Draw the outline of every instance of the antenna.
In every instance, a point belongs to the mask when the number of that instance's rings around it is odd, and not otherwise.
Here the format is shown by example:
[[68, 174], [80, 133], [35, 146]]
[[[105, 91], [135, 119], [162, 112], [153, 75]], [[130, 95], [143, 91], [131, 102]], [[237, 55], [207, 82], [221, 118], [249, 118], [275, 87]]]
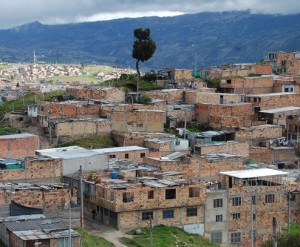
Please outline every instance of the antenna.
[[37, 58], [35, 53], [35, 49], [33, 52], [33, 63], [36, 64], [37, 64]]

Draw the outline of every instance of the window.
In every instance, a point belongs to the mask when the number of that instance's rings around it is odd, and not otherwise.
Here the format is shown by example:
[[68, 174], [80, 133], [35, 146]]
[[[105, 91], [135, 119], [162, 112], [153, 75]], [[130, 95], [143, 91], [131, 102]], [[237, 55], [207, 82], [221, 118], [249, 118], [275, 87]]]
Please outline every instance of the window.
[[255, 205], [256, 203], [256, 196], [252, 196], [252, 204]]
[[148, 191], [148, 199], [154, 199], [154, 190], [150, 190], [152, 191]]
[[200, 189], [197, 187], [191, 187], [193, 188], [189, 188], [189, 197], [199, 197], [200, 195]]
[[214, 199], [213, 204], [214, 204], [214, 208], [224, 207], [223, 206], [223, 199]]
[[273, 194], [268, 194], [266, 195], [265, 196], [265, 203], [274, 203], [275, 201], [275, 195]]
[[174, 210], [164, 210], [163, 213], [163, 219], [175, 218], [174, 217]]
[[241, 241], [241, 233], [239, 232], [233, 232], [235, 233], [231, 233], [231, 243], [240, 243]]
[[232, 215], [233, 219], [240, 219], [241, 218], [241, 214], [239, 213], [233, 213]]
[[129, 158], [129, 154], [127, 153], [125, 153], [125, 159], [128, 159]]
[[112, 190], [110, 193], [110, 198], [109, 199], [110, 201], [114, 201], [114, 192]]
[[165, 192], [165, 199], [176, 199], [176, 189], [166, 189]]
[[153, 219], [153, 211], [149, 211], [145, 212], [142, 212], [142, 220], [146, 220]]
[[216, 215], [216, 222], [222, 222], [223, 220], [223, 219], [222, 215]]
[[116, 155], [109, 155], [109, 157], [110, 159], [115, 158], [116, 158]]
[[222, 242], [222, 232], [214, 232], [212, 233], [211, 234], [211, 241], [212, 243], [221, 244]]
[[134, 193], [130, 192], [123, 192], [123, 203], [127, 203], [135, 201], [134, 200]]
[[232, 206], [240, 206], [241, 204], [241, 197], [236, 197], [232, 198]]
[[140, 155], [140, 159], [141, 158], [145, 157], [145, 153], [141, 153]]
[[187, 208], [186, 215], [187, 217], [196, 216], [197, 216], [197, 208]]
[[256, 214], [254, 213], [253, 212], [252, 217], [253, 221], [257, 220], [256, 219]]

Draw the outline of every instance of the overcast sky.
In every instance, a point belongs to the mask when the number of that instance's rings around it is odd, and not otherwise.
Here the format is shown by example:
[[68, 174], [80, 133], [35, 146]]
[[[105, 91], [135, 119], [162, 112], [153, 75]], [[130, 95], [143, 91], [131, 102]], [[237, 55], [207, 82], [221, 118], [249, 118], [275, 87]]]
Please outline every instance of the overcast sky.
[[104, 0], [12, 0], [0, 0], [0, 28], [8, 28], [34, 21], [39, 21], [44, 24], [52, 24], [69, 23], [89, 21], [106, 20], [128, 17], [155, 16], [171, 16], [188, 13], [194, 13], [207, 11], [211, 12], [218, 11], [245, 10], [249, 10], [254, 13], [260, 12], [274, 14], [294, 14], [300, 12], [300, 0]]

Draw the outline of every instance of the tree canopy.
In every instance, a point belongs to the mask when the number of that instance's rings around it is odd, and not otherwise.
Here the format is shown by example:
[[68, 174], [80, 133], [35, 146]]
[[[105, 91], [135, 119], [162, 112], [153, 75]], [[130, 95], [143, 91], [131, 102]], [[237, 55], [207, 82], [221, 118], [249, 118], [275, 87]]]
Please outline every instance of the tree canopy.
[[144, 29], [140, 28], [136, 28], [134, 31], [134, 36], [136, 39], [133, 44], [133, 46], [132, 57], [136, 59], [136, 67], [138, 76], [140, 77], [140, 75], [139, 62], [143, 62], [148, 60], [152, 57], [155, 52], [156, 48], [156, 43], [150, 37], [150, 29], [148, 28]]

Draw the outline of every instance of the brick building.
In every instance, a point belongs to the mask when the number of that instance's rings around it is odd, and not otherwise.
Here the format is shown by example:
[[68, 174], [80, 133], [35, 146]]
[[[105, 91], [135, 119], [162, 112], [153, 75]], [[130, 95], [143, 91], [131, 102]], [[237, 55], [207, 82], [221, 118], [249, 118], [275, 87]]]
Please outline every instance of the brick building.
[[166, 133], [152, 132], [142, 132], [138, 131], [134, 132], [128, 132], [112, 131], [112, 136], [114, 140], [118, 146], [135, 146], [133, 145], [140, 146], [145, 146], [145, 141], [146, 139], [157, 138], [175, 138], [175, 135], [170, 134]]
[[111, 102], [124, 102], [125, 100], [125, 94], [124, 90], [118, 88], [112, 87], [99, 87], [81, 88], [77, 88], [67, 87], [66, 92], [75, 98], [88, 99], [92, 99], [105, 100]]
[[231, 77], [226, 79], [222, 79], [220, 85], [220, 91], [224, 93], [248, 94], [261, 94], [272, 93], [273, 91], [273, 76], [261, 76], [257, 77]]
[[262, 110], [268, 110], [270, 109], [283, 107], [296, 106], [296, 107], [300, 105], [300, 99], [299, 94], [293, 93], [271, 93], [269, 94], [263, 94], [245, 95], [245, 102], [252, 103], [254, 104], [254, 108], [255, 112], [258, 112]]
[[39, 148], [39, 137], [35, 135], [27, 133], [24, 133], [20, 134], [4, 135], [0, 136], [0, 157], [13, 158], [23, 159], [28, 156], [32, 156], [35, 154], [35, 150]]
[[58, 119], [50, 120], [51, 132], [52, 138], [54, 143], [58, 143], [68, 141], [71, 139], [77, 138], [81, 136], [85, 137], [88, 136], [94, 135], [94, 136], [110, 134], [111, 130], [111, 122], [109, 119], [101, 118], [84, 118], [80, 119]]
[[141, 96], [143, 96], [145, 95], [151, 98], [152, 99], [159, 99], [164, 101], [168, 103], [169, 104], [173, 104], [183, 102], [184, 96], [184, 90], [182, 89], [161, 89], [163, 90], [158, 90], [141, 92]]
[[242, 95], [238, 94], [215, 93], [206, 92], [192, 91], [185, 91], [185, 98], [184, 96], [185, 103], [190, 104], [206, 103], [209, 104], [222, 104], [233, 103], [238, 103], [242, 102]]
[[198, 123], [202, 124], [206, 124], [213, 128], [218, 128], [216, 129], [225, 128], [238, 128], [248, 126], [256, 125], [260, 124], [260, 123], [254, 113], [252, 104], [246, 103], [238, 103], [216, 104], [200, 104], [200, 103], [196, 105], [196, 119]]

